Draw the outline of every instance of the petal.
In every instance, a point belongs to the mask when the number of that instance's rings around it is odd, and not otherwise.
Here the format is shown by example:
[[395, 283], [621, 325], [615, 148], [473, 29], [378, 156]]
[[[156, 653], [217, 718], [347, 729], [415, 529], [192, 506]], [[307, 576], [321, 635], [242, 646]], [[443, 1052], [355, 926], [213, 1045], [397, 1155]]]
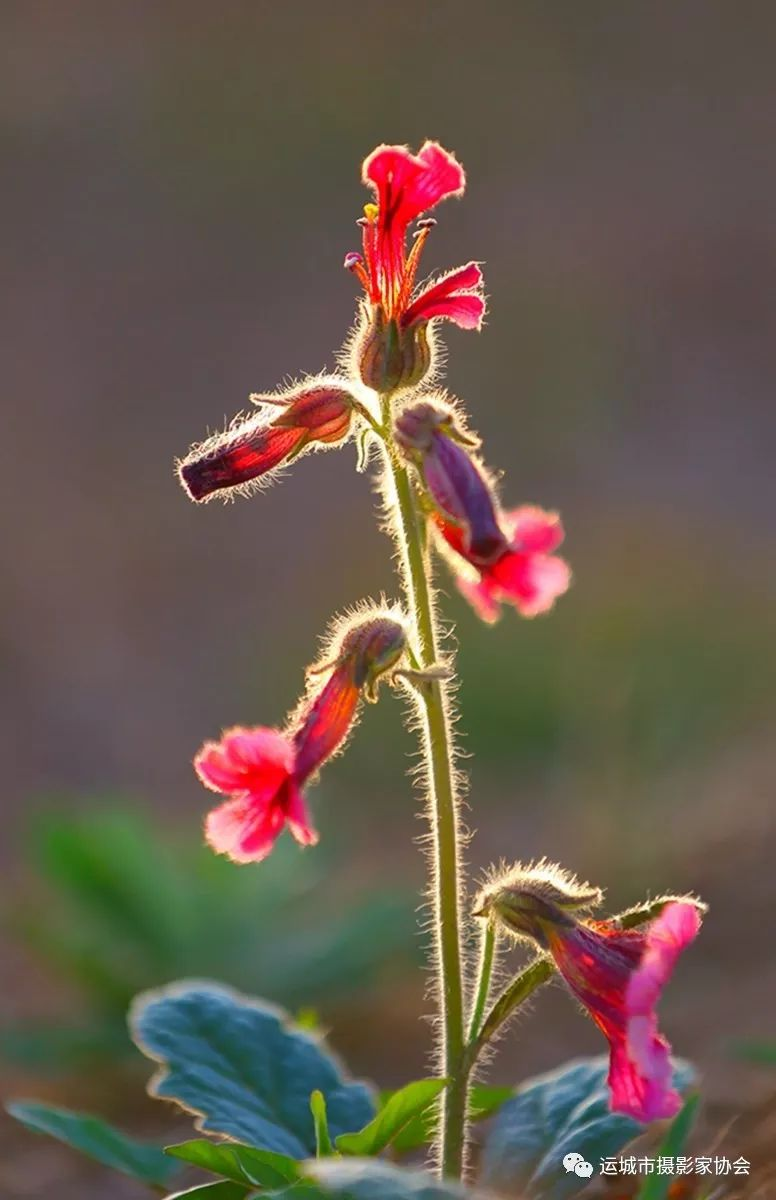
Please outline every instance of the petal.
[[422, 457], [422, 470], [424, 482], [438, 508], [462, 527], [465, 558], [476, 564], [497, 558], [508, 546], [497, 520], [494, 497], [491, 489], [469, 452], [443, 432], [437, 430], [432, 435], [430, 448]]
[[646, 945], [640, 964], [629, 980], [626, 996], [626, 1006], [629, 1016], [643, 1016], [651, 1013], [658, 1001], [663, 988], [670, 977], [679, 956], [686, 946], [694, 940], [700, 930], [701, 918], [696, 906], [688, 902], [677, 901], [668, 904], [646, 930]]
[[545, 511], [538, 507], [527, 505], [504, 513], [502, 519], [505, 532], [512, 542], [514, 549], [529, 553], [538, 553], [549, 554], [561, 544], [564, 538], [564, 530], [558, 513]]
[[410, 222], [450, 195], [461, 194], [466, 183], [463, 169], [453, 156], [436, 143], [426, 142], [416, 157], [406, 146], [381, 145], [366, 158], [362, 170], [362, 181], [375, 189], [382, 220], [406, 227]]
[[205, 834], [208, 844], [218, 853], [224, 854], [237, 863], [258, 862], [265, 858], [271, 851], [284, 823], [284, 814], [281, 805], [264, 803], [253, 797], [238, 797], [225, 803], [208, 814], [205, 824]]
[[501, 605], [494, 597], [492, 589], [484, 579], [476, 582], [459, 575], [456, 579], [456, 584], [459, 591], [469, 603], [480, 618], [487, 624], [494, 624], [499, 620], [501, 613]]
[[567, 590], [570, 584], [571, 570], [563, 559], [553, 556], [525, 554], [511, 551], [485, 570], [494, 587], [494, 591], [506, 601], [512, 603], [523, 616], [530, 617], [546, 612], [551, 608], [555, 600]]
[[414, 299], [403, 318], [403, 324], [410, 325], [421, 320], [429, 320], [436, 316], [450, 319], [466, 328], [479, 328], [485, 313], [485, 300], [478, 292], [484, 282], [479, 264], [472, 262], [451, 271], [438, 280], [429, 282]]
[[292, 781], [289, 785], [286, 795], [286, 819], [289, 830], [293, 836], [300, 845], [316, 845], [319, 839], [319, 835], [313, 827], [302, 791]]
[[404, 318], [404, 323], [408, 325], [437, 318], [449, 320], [461, 328], [479, 330], [484, 318], [486, 305], [483, 297], [474, 293], [455, 293], [428, 303], [422, 295], [408, 310]]
[[195, 770], [202, 783], [212, 790], [224, 793], [249, 793], [257, 800], [268, 802], [276, 793], [293, 768], [295, 751], [288, 739], [277, 730], [260, 727], [249, 729], [238, 727], [226, 732], [220, 742], [206, 742], [194, 759]]
[[681, 1098], [671, 1085], [672, 1071], [670, 1059], [670, 1045], [655, 1031], [655, 1023], [646, 1018], [639, 1018], [640, 1026], [629, 1031], [627, 1039], [620, 1037], [612, 1040], [608, 1082], [611, 1096], [611, 1108], [643, 1123], [673, 1117], [681, 1106]]

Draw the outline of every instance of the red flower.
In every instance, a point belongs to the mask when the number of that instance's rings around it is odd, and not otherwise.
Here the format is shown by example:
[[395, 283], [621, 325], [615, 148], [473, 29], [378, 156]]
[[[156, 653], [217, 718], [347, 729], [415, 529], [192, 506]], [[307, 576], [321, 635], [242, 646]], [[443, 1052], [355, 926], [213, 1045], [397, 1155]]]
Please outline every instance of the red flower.
[[500, 513], [499, 522], [504, 538], [504, 548], [489, 562], [478, 561], [475, 555], [466, 552], [460, 528], [438, 519], [436, 523], [442, 538], [453, 554], [448, 557], [456, 573], [456, 585], [484, 622], [493, 623], [499, 619], [501, 603], [511, 603], [524, 617], [532, 617], [548, 611], [558, 597], [567, 591], [571, 581], [571, 571], [565, 560], [551, 553], [563, 541], [564, 533], [559, 516], [531, 505]]
[[[344, 380], [325, 377], [310, 381], [278, 396], [258, 396], [254, 399], [263, 406], [256, 415], [236, 422], [227, 430], [194, 447], [178, 465], [178, 472], [182, 485], [193, 500], [202, 502], [221, 490], [244, 489], [251, 482], [267, 477], [278, 467], [288, 463], [306, 449], [340, 444], [347, 439], [351, 431], [353, 412], [353, 396]], [[271, 416], [278, 406], [281, 410], [279, 415]]]
[[657, 918], [642, 929], [623, 930], [612, 922], [594, 921], [568, 929], [544, 922], [548, 946], [561, 975], [610, 1043], [609, 1085], [612, 1109], [644, 1122], [674, 1116], [682, 1102], [671, 1081], [670, 1045], [658, 1031], [655, 1007], [681, 952], [697, 936], [701, 921], [697, 905], [686, 901], [669, 902]]
[[669, 1044], [658, 1032], [655, 1008], [678, 958], [700, 929], [702, 905], [689, 899], [667, 899], [658, 916], [641, 928], [624, 929], [616, 920], [580, 920], [575, 913], [601, 903], [601, 890], [580, 883], [556, 866], [543, 861], [527, 868], [517, 865], [503, 877], [488, 885], [478, 896], [475, 915], [493, 918], [514, 937], [531, 940], [552, 957], [563, 980], [607, 1038], [610, 1046], [609, 1086], [612, 1109], [644, 1122], [674, 1116], [682, 1103], [673, 1086]]
[[230, 798], [207, 816], [204, 835], [213, 849], [240, 863], [257, 862], [268, 856], [285, 825], [300, 844], [311, 845], [319, 840], [310, 819], [302, 791], [303, 785], [343, 746], [353, 726], [361, 695], [374, 700], [377, 681], [397, 664], [407, 643], [404, 626], [392, 617], [379, 615], [361, 621], [343, 636], [335, 660], [315, 670], [330, 672], [322, 687], [310, 691], [301, 702], [285, 731], [261, 727], [248, 729], [239, 727], [226, 731], [219, 742], [206, 742], [195, 758], [194, 767], [203, 785]]
[[410, 224], [448, 196], [462, 195], [465, 185], [465, 173], [453, 155], [434, 142], [426, 142], [415, 156], [407, 147], [381, 145], [363, 163], [362, 180], [374, 191], [376, 203], [366, 204], [361, 223], [363, 230], [363, 254], [348, 254], [344, 265], [361, 279], [369, 304], [380, 307], [385, 318], [407, 328], [437, 317], [448, 319], [464, 328], [480, 328], [485, 310], [480, 267], [472, 261], [415, 291], [415, 280], [422, 248], [434, 224], [432, 220], [420, 222], [411, 250], [407, 251], [407, 234]]

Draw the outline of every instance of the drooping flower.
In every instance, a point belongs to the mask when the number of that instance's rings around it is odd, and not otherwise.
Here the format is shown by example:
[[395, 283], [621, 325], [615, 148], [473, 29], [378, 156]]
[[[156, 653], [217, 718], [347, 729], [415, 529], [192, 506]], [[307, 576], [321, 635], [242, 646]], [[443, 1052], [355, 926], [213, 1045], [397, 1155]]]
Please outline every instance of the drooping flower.
[[669, 899], [656, 917], [641, 928], [624, 928], [615, 920], [580, 920], [574, 912], [598, 903], [601, 894], [595, 889], [581, 888], [562, 873], [554, 878], [543, 863], [538, 874], [545, 876], [537, 885], [536, 870], [517, 867], [499, 883], [485, 889], [478, 899], [478, 914], [491, 916], [516, 937], [530, 939], [552, 957], [562, 978], [610, 1043], [609, 1085], [611, 1109], [643, 1122], [674, 1116], [682, 1102], [672, 1085], [671, 1047], [658, 1030], [656, 1005], [682, 951], [694, 940], [700, 928], [702, 905], [690, 899]]
[[407, 247], [409, 226], [448, 196], [461, 196], [465, 186], [465, 173], [455, 157], [435, 142], [426, 142], [415, 155], [405, 146], [381, 145], [365, 159], [361, 179], [374, 192], [375, 201], [366, 205], [359, 223], [362, 228], [362, 253], [349, 253], [344, 265], [358, 277], [363, 286], [370, 317], [359, 337], [357, 356], [363, 381], [380, 392], [413, 385], [424, 376], [430, 366], [430, 352], [424, 329], [430, 320], [447, 319], [465, 329], [480, 329], [485, 311], [482, 273], [477, 263], [470, 262], [416, 288], [416, 278], [421, 252], [435, 222], [431, 219], [419, 220], [411, 247]]
[[237, 419], [225, 432], [213, 436], [195, 446], [177, 465], [180, 481], [191, 498], [198, 502], [207, 500], [216, 493], [243, 490], [253, 482], [265, 479], [278, 468], [289, 463], [306, 450], [342, 444], [349, 436], [353, 427], [354, 400], [352, 389], [345, 380], [334, 377], [322, 377], [305, 382], [281, 394], [251, 397], [261, 407], [255, 415]]
[[407, 644], [404, 624], [392, 614], [375, 613], [350, 626], [341, 636], [330, 660], [310, 669], [314, 682], [300, 702], [284, 730], [261, 727], [231, 729], [217, 742], [206, 742], [194, 760], [195, 771], [205, 786], [230, 798], [207, 815], [205, 826], [206, 839], [213, 849], [240, 863], [257, 862], [268, 856], [285, 825], [302, 846], [317, 843], [302, 789], [319, 768], [343, 747], [354, 725], [361, 697], [374, 701], [379, 682], [398, 665]]
[[451, 411], [424, 401], [403, 411], [395, 422], [395, 437], [405, 456], [415, 465], [431, 505], [431, 521], [456, 579], [457, 586], [482, 619], [492, 624], [499, 617], [501, 603], [512, 603], [524, 617], [546, 612], [570, 584], [571, 572], [565, 561], [552, 553], [564, 538], [559, 515], [528, 506], [505, 512], [500, 509], [493, 485], [472, 452], [478, 442], [459, 428]]

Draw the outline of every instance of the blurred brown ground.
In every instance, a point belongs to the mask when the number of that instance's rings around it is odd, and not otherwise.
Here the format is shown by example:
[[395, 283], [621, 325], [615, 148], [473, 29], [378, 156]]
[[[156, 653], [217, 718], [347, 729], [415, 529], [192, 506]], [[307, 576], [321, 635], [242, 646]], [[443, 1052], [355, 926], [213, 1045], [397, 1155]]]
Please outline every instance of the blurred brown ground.
[[[774, 738], [774, 329], [774, 8], [759, 4], [394, 3], [132, 3], [43, 0], [0, 8], [0, 135], [2, 210], [3, 576], [0, 604], [4, 886], [10, 894], [26, 873], [18, 848], [29, 813], [42, 804], [117, 793], [133, 795], [168, 826], [197, 825], [206, 802], [190, 774], [191, 750], [225, 724], [282, 717], [330, 613], [393, 586], [387, 543], [374, 528], [368, 479], [354, 474], [352, 449], [301, 462], [287, 481], [254, 501], [194, 509], [172, 479], [173, 457], [287, 375], [329, 366], [353, 315], [353, 279], [340, 269], [362, 201], [357, 164], [376, 142], [438, 139], [456, 150], [470, 174], [465, 202], [445, 205], [427, 257], [429, 268], [482, 259], [492, 308], [482, 337], [449, 333], [450, 387], [466, 399], [509, 502], [535, 501], [563, 511], [577, 583], [548, 621], [484, 629], [451, 597], [461, 648], [463, 725], [472, 755], [471, 862], [546, 853], [610, 888], [613, 907], [663, 887], [701, 891], [713, 905], [706, 931], [665, 1003], [666, 1025], [680, 1050], [700, 1063], [714, 1104], [745, 1105], [762, 1097], [775, 1080], [730, 1058], [731, 1041], [774, 1034]], [[396, 714], [368, 715], [348, 756], [332, 768], [319, 821], [327, 839], [346, 821], [373, 875], [422, 881]], [[332, 1034], [356, 1070], [394, 1084], [423, 1070], [422, 980], [373, 1000], [390, 1035], [371, 1042], [362, 1017]], [[597, 1048], [595, 1034], [556, 989], [504, 1046], [493, 1075], [507, 1081]], [[136, 1195], [4, 1124], [0, 1136], [9, 1196]], [[8, 941], [1, 958], [0, 1016], [52, 1011], [68, 1003]], [[114, 1113], [153, 1131], [153, 1116], [114, 1103]]]

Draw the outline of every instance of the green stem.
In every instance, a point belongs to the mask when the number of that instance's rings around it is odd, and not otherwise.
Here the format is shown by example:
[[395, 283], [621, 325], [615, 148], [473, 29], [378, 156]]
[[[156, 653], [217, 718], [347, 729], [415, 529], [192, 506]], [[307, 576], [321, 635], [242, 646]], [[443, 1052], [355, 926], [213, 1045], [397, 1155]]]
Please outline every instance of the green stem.
[[480, 962], [478, 974], [478, 985], [470, 1021], [467, 1039], [467, 1046], [471, 1046], [478, 1037], [490, 989], [496, 942], [496, 931], [492, 921], [488, 920], [484, 926], [481, 939], [480, 956]]
[[[443, 1096], [438, 1138], [438, 1160], [442, 1175], [461, 1179], [465, 1158], [465, 1124], [469, 1076], [464, 1061], [464, 1015], [461, 938], [459, 833], [453, 746], [448, 714], [447, 681], [431, 678], [417, 688], [423, 722], [422, 744], [429, 796], [433, 852], [432, 867], [436, 968], [438, 973], [440, 1070], [450, 1081]], [[407, 603], [414, 620], [416, 639], [415, 651], [421, 670], [433, 667], [438, 663], [439, 646], [425, 542], [425, 523], [421, 521], [407, 470], [391, 446], [385, 445], [385, 454], [396, 497], [397, 538], [403, 562], [403, 576]], [[389, 397], [383, 397], [383, 426], [389, 429], [390, 413]]]

